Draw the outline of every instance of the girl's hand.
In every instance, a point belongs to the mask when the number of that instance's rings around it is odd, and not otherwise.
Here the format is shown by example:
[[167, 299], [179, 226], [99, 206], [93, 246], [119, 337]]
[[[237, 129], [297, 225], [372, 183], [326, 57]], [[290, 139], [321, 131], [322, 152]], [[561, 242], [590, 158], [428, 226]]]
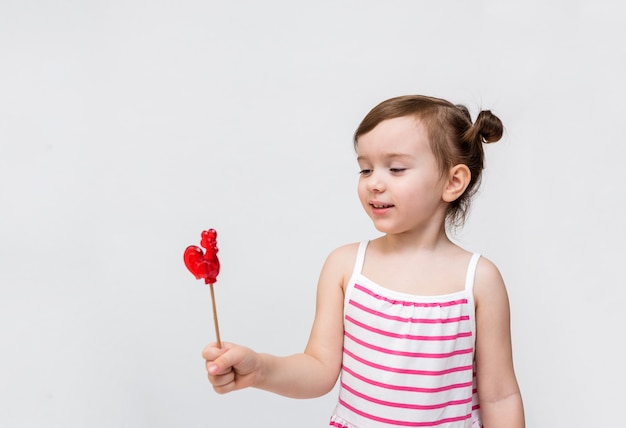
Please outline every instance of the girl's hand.
[[327, 259], [319, 278], [315, 318], [308, 342], [304, 352], [285, 356], [277, 356], [266, 353], [258, 353], [248, 348], [230, 343], [223, 343], [223, 349], [218, 348], [215, 343], [208, 344], [202, 354], [206, 362], [208, 378], [216, 392], [222, 394], [249, 387], [253, 387], [292, 398], [310, 398], [322, 396], [332, 390], [336, 383], [341, 369], [343, 342], [343, 310], [344, 300], [343, 285], [352, 274], [358, 244], [351, 244], [334, 251]]
[[206, 362], [206, 366], [208, 378], [214, 389], [217, 393], [222, 394], [241, 389], [256, 385], [260, 363], [258, 354], [252, 350], [248, 348], [229, 343], [223, 343], [223, 348], [218, 348], [214, 342], [205, 347], [202, 354]]

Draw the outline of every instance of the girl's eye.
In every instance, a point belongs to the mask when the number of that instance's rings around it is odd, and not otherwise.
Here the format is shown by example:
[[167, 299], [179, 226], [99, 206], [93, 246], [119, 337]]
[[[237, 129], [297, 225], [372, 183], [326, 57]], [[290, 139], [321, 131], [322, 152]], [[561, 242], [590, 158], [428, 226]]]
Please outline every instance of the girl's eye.
[[359, 174], [362, 175], [367, 175], [371, 174], [372, 170], [370, 169], [363, 169], [359, 171]]
[[401, 173], [405, 171], [407, 169], [405, 168], [390, 168], [390, 172], [395, 173]]

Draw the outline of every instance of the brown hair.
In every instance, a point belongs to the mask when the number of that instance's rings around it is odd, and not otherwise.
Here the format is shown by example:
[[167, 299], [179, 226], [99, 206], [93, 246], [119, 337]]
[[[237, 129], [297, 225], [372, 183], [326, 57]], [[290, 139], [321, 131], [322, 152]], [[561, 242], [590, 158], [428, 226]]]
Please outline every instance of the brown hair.
[[358, 149], [358, 138], [374, 129], [381, 122], [388, 119], [409, 116], [414, 116], [423, 122], [427, 130], [431, 148], [443, 175], [452, 167], [459, 164], [465, 164], [471, 172], [470, 182], [465, 192], [448, 206], [446, 218], [450, 226], [462, 226], [467, 216], [471, 199], [478, 189], [484, 164], [484, 153], [482, 144], [497, 142], [503, 135], [503, 125], [499, 118], [487, 110], [480, 111], [474, 124], [468, 109], [462, 105], [455, 105], [443, 99], [419, 95], [393, 97], [377, 105], [366, 115], [354, 133], [354, 148]]

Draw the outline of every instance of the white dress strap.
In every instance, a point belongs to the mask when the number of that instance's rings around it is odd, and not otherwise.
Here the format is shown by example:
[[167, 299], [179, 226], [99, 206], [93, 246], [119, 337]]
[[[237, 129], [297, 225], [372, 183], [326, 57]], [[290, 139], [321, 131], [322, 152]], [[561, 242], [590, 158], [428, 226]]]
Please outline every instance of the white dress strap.
[[473, 289], [476, 269], [477, 267], [478, 261], [481, 255], [478, 253], [474, 253], [469, 263], [466, 276], [465, 289], [466, 291], [473, 292]]
[[353, 275], [353, 276], [361, 274], [364, 262], [365, 255], [367, 246], [369, 242], [370, 241], [366, 240], [360, 242], [354, 266]]
[[480, 254], [474, 253], [471, 258], [467, 270], [465, 287], [466, 293], [468, 299], [470, 315], [472, 336], [473, 336], [474, 345], [475, 347], [476, 335], [476, 320], [475, 303], [473, 290], [475, 279], [475, 275], [478, 262], [480, 258]]
[[360, 242], [358, 249], [353, 271], [352, 275], [347, 285], [345, 290], [344, 303], [344, 316], [345, 314], [345, 310], [349, 301], [358, 277], [361, 275], [362, 270], [367, 246], [370, 241], [366, 240]]

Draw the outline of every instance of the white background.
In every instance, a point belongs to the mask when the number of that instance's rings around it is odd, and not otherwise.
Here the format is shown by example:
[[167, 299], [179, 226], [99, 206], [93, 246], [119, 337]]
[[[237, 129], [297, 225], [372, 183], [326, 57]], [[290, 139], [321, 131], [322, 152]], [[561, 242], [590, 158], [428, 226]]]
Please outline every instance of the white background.
[[0, 427], [172, 427], [325, 426], [335, 402], [335, 392], [317, 400], [292, 400], [253, 389], [219, 397], [209, 386], [200, 353], [214, 337], [209, 290], [186, 271], [181, 257], [186, 246], [199, 243], [201, 229], [217, 228], [222, 270], [215, 288], [223, 339], [281, 355], [302, 351], [312, 319], [317, 276], [327, 254], [338, 245], [377, 236], [356, 198], [357, 169], [350, 137], [369, 108], [392, 96], [422, 92], [467, 105], [474, 114], [482, 107], [499, 115], [507, 129], [503, 141], [488, 147], [484, 183], [467, 225], [456, 237], [465, 248], [483, 253], [501, 268], [510, 293], [515, 360], [529, 427], [604, 427], [622, 423], [626, 380], [624, 342], [624, 147], [626, 52], [626, 5], [620, 1], [314, 1], [156, 1], [0, 0]]

